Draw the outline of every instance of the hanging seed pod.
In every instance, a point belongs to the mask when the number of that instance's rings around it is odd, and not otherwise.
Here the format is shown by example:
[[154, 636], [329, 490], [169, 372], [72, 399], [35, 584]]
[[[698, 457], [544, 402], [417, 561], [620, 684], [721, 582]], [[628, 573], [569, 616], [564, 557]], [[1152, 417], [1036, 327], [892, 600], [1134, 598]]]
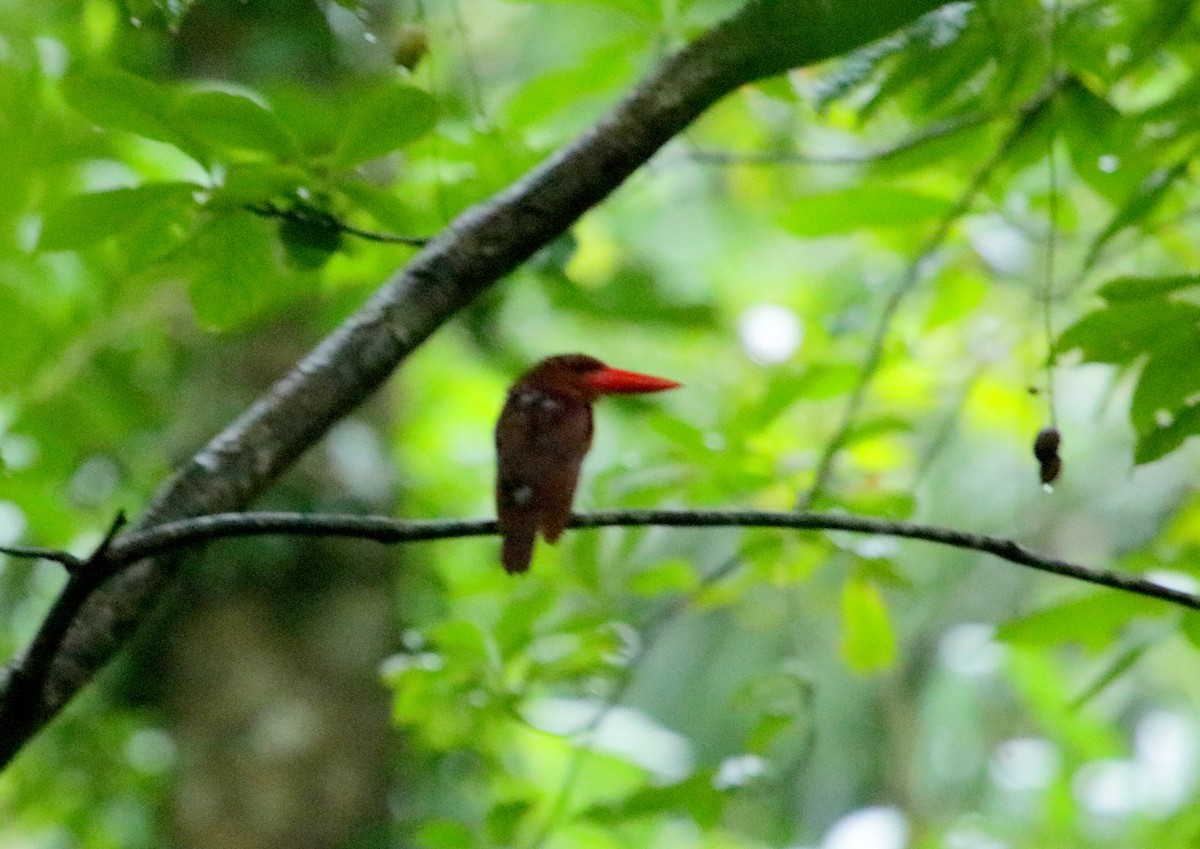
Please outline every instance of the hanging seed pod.
[[404, 23], [399, 26], [394, 35], [393, 59], [397, 65], [410, 71], [414, 70], [417, 65], [428, 52], [429, 46], [426, 30], [423, 25], [414, 23]]
[[1061, 435], [1057, 428], [1047, 427], [1039, 431], [1034, 442], [1033, 453], [1040, 465], [1040, 479], [1043, 484], [1048, 485], [1054, 482], [1062, 472], [1062, 461], [1058, 454], [1058, 450], [1061, 443]]

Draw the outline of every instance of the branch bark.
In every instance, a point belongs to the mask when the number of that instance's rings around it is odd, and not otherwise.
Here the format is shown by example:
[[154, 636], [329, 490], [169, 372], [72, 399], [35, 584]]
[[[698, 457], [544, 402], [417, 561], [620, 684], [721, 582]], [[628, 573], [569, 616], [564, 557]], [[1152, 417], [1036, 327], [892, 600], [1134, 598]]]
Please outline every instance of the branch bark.
[[[605, 527], [740, 527], [843, 532], [913, 539], [987, 554], [1031, 569], [1152, 598], [1187, 608], [1200, 610], [1200, 596], [1126, 573], [1086, 566], [1037, 553], [1011, 539], [938, 526], [867, 516], [839, 513], [744, 510], [684, 510], [646, 509], [601, 511], [573, 515], [568, 529], [591, 529]], [[103, 544], [80, 569], [97, 568], [91, 579], [98, 582], [120, 572], [126, 565], [208, 542], [235, 537], [274, 535], [346, 537], [392, 544], [497, 535], [498, 525], [493, 519], [402, 520], [389, 517], [277, 512], [241, 512], [208, 515], [162, 523]], [[0, 551], [62, 562], [63, 552], [0, 547]]]
[[[562, 233], [587, 210], [598, 203], [708, 107], [736, 87], [761, 77], [835, 56], [873, 40], [941, 5], [945, 0], [751, 0], [735, 14], [668, 60], [590, 130], [491, 200], [465, 211], [357, 312], [194, 457], [160, 489], [138, 527], [143, 528], [186, 517], [240, 509], [278, 477], [334, 423], [374, 392], [411, 352], [472, 299]], [[118, 649], [175, 574], [178, 558], [164, 556], [135, 563], [89, 594], [55, 651], [44, 680], [13, 674], [19, 659], [0, 683], [0, 726], [10, 740], [0, 757], [5, 762], [60, 709]]]

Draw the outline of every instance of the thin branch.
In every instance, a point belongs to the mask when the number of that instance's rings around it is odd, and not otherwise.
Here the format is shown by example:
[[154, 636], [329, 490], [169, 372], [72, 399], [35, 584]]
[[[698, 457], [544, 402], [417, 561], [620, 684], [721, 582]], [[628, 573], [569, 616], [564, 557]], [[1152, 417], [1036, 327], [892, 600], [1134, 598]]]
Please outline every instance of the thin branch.
[[[1028, 568], [1157, 599], [1192, 609], [1200, 609], [1200, 596], [1164, 586], [1133, 575], [1073, 563], [1035, 553], [1014, 540], [938, 526], [841, 513], [756, 511], [752, 510], [626, 510], [576, 514], [567, 527], [577, 529], [608, 527], [737, 527], [850, 532], [921, 540], [954, 548], [982, 552]], [[127, 534], [113, 542], [105, 555], [79, 574], [102, 580], [139, 560], [178, 551], [188, 546], [233, 537], [280, 535], [351, 537], [389, 544], [496, 535], [495, 519], [403, 521], [386, 517], [276, 512], [224, 513], [175, 521]]]
[[415, 247], [422, 247], [429, 243], [430, 239], [423, 237], [415, 237], [362, 229], [348, 224], [329, 213], [308, 206], [298, 206], [286, 208], [270, 203], [244, 205], [246, 210], [259, 216], [321, 226], [329, 230], [352, 235], [365, 240], [381, 243], [400, 244]]
[[[41, 687], [48, 671], [75, 616], [95, 587], [111, 573], [108, 559], [117, 536], [127, 521], [123, 512], [118, 512], [105, 535], [89, 557], [82, 561], [62, 551], [45, 558], [44, 552], [32, 555], [62, 563], [69, 573], [67, 584], [57, 599], [24, 655], [5, 670], [7, 688], [19, 696], [37, 692]], [[39, 720], [40, 716], [32, 711], [4, 717], [4, 735], [23, 736], [29, 726]], [[5, 549], [10, 555], [25, 556], [16, 549]], [[26, 549], [32, 553], [39, 549]]]
[[18, 558], [33, 559], [39, 559], [56, 562], [63, 566], [66, 572], [73, 573], [82, 567], [84, 560], [66, 551], [32, 546], [0, 546], [0, 553]]
[[813, 482], [806, 493], [798, 500], [797, 509], [808, 510], [813, 506], [828, 484], [836, 457], [848, 439], [853, 424], [864, 401], [869, 386], [882, 364], [884, 346], [893, 321], [903, 301], [916, 285], [929, 260], [941, 249], [954, 225], [970, 208], [997, 168], [1036, 122], [1053, 95], [1062, 85], [1062, 78], [1057, 78], [1021, 110], [1020, 117], [991, 158], [978, 169], [953, 206], [943, 215], [936, 228], [906, 268], [902, 277], [885, 304], [860, 372], [832, 436], [827, 442], [816, 465]]
[[[1052, 95], [1047, 105], [1051, 127], [1047, 140], [1047, 160], [1049, 172], [1048, 227], [1045, 243], [1045, 265], [1043, 285], [1040, 295], [1040, 307], [1045, 347], [1046, 351], [1044, 369], [1046, 399], [1050, 427], [1058, 428], [1055, 377], [1055, 356], [1054, 347], [1055, 337], [1052, 310], [1056, 288], [1055, 284], [1059, 235], [1060, 182], [1058, 172], [1056, 145], [1058, 133], [1055, 113], [1056, 99]], [[1054, 73], [1059, 73], [1059, 48], [1060, 6], [1058, 0], [1054, 0], [1050, 10], [1050, 27], [1048, 35], [1051, 68]], [[1048, 472], [1043, 467], [1043, 480]], [[1057, 473], [1048, 475], [1053, 478]]]

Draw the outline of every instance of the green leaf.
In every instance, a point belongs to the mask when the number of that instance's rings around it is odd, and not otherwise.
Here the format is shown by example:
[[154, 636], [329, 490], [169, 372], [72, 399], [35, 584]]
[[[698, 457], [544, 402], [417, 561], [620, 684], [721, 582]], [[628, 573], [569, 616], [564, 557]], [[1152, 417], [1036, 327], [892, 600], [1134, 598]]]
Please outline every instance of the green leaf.
[[1070, 156], [1073, 169], [1088, 185], [1115, 205], [1124, 202], [1152, 169], [1148, 157], [1141, 155], [1137, 138], [1139, 126], [1137, 121], [1124, 115], [1101, 93], [1094, 92], [1075, 77], [1064, 83], [1055, 114], [1056, 123]]
[[90, 121], [106, 129], [122, 131], [184, 147], [182, 136], [169, 119], [170, 93], [156, 84], [119, 69], [99, 68], [70, 74], [63, 80], [63, 92], [68, 103]]
[[1078, 710], [1093, 699], [1111, 684], [1123, 676], [1144, 656], [1146, 652], [1162, 639], [1164, 635], [1155, 634], [1152, 639], [1143, 639], [1129, 646], [1117, 654], [1092, 681], [1079, 692], [1070, 704], [1070, 710]]
[[1097, 291], [1100, 296], [1110, 302], [1158, 297], [1173, 292], [1200, 285], [1200, 275], [1169, 275], [1152, 277], [1122, 276], [1109, 281], [1101, 286]]
[[796, 199], [790, 212], [784, 216], [782, 223], [790, 232], [802, 237], [816, 237], [850, 233], [870, 228], [907, 227], [945, 215], [951, 207], [950, 201], [932, 196], [895, 188], [866, 186], [858, 186], [835, 192], [803, 196]]
[[997, 632], [1000, 639], [1011, 643], [1034, 646], [1042, 645], [1059, 646], [1065, 643], [1077, 642], [1094, 651], [1099, 651], [1112, 643], [1123, 626], [1135, 617], [1161, 615], [1169, 610], [1160, 602], [1147, 598], [1104, 592], [1050, 606], [1011, 620], [1000, 625]]
[[1186, 610], [1182, 612], [1180, 623], [1180, 628], [1183, 635], [1193, 647], [1200, 647], [1200, 613], [1192, 610]]
[[478, 844], [470, 829], [462, 823], [448, 819], [431, 819], [422, 825], [416, 836], [416, 843], [425, 849], [460, 849]]
[[307, 182], [308, 176], [303, 170], [295, 166], [278, 165], [270, 162], [234, 163], [228, 167], [219, 195], [236, 205], [266, 201], [283, 196], [293, 197], [297, 190]]
[[1179, 447], [1187, 438], [1200, 432], [1200, 404], [1193, 404], [1175, 412], [1169, 424], [1155, 428], [1139, 435], [1134, 452], [1135, 463], [1139, 465], [1155, 461]]
[[647, 819], [665, 813], [676, 815], [681, 811], [702, 827], [710, 827], [719, 819], [722, 808], [722, 795], [713, 785], [713, 772], [709, 770], [699, 770], [682, 782], [670, 785], [646, 787], [617, 802], [590, 807], [583, 812], [581, 817], [601, 824], [614, 826], [634, 820]]
[[353, 112], [333, 154], [332, 162], [335, 166], [344, 168], [385, 155], [413, 141], [428, 132], [436, 123], [437, 103], [429, 94], [417, 88], [396, 84], [377, 90], [359, 102]]
[[[487, 814], [485, 831], [489, 846], [513, 846], [517, 841], [517, 836], [522, 823], [536, 806], [531, 798], [518, 798], [493, 804]], [[465, 844], [459, 843], [448, 843], [448, 847], [457, 847]]]
[[1189, 160], [1185, 159], [1168, 168], [1159, 168], [1147, 176], [1138, 186], [1124, 205], [1116, 212], [1102, 232], [1096, 238], [1090, 247], [1084, 262], [1085, 268], [1093, 265], [1108, 242], [1128, 227], [1136, 226], [1146, 220], [1158, 207], [1168, 190], [1186, 173]]
[[1087, 360], [1121, 365], [1129, 363], [1147, 351], [1168, 348], [1190, 337], [1200, 321], [1200, 306], [1158, 298], [1115, 302], [1108, 307], [1089, 313], [1061, 334], [1055, 345], [1056, 352], [1060, 354], [1078, 347]]
[[261, 152], [285, 161], [300, 155], [300, 144], [274, 113], [250, 97], [219, 90], [196, 90], [182, 94], [176, 102], [172, 115], [176, 123], [197, 138], [219, 150]]
[[647, 596], [654, 596], [670, 593], [681, 593], [693, 589], [699, 582], [694, 567], [686, 560], [676, 559], [660, 563], [635, 574], [630, 581], [630, 590], [638, 595]]
[[558, 114], [572, 121], [584, 121], [590, 112], [581, 109], [581, 101], [616, 90], [628, 81], [644, 33], [636, 32], [637, 40], [624, 37], [582, 56], [574, 57], [566, 67], [550, 71], [526, 83], [516, 90], [505, 108], [508, 121], [514, 127], [529, 127]]
[[49, 211], [45, 217], [39, 239], [39, 250], [47, 251], [77, 250], [128, 229], [145, 219], [163, 216], [165, 208], [196, 203], [192, 195], [202, 187], [189, 183], [152, 183], [136, 187], [70, 196]]
[[841, 648], [843, 657], [852, 670], [865, 674], [887, 669], [894, 661], [896, 653], [896, 639], [892, 628], [884, 599], [876, 586], [867, 580], [852, 577], [843, 587], [842, 606], [843, 627]]
[[485, 638], [478, 624], [466, 618], [451, 618], [441, 622], [429, 632], [429, 637], [431, 642], [441, 654], [454, 664], [461, 667], [482, 667], [488, 660], [489, 656]]
[[1188, 401], [1200, 392], [1200, 336], [1193, 336], [1179, 344], [1153, 353], [1143, 368], [1131, 400], [1130, 417], [1136, 431], [1141, 435], [1161, 426], [1159, 419], [1166, 415], [1173, 415], [1188, 405]]
[[627, 265], [617, 270], [609, 281], [597, 288], [586, 288], [576, 283], [556, 268], [544, 268], [539, 276], [547, 295], [555, 306], [565, 310], [603, 320], [626, 320], [632, 316], [640, 323], [679, 327], [710, 328], [717, 324], [716, 309], [712, 304], [701, 302], [682, 302], [674, 298], [660, 286], [651, 269], [635, 265]]
[[237, 326], [269, 307], [294, 298], [310, 290], [314, 278], [284, 273], [273, 224], [244, 211], [216, 216], [199, 230], [185, 248], [181, 259], [190, 274], [190, 295], [198, 322], [213, 330], [226, 330]]

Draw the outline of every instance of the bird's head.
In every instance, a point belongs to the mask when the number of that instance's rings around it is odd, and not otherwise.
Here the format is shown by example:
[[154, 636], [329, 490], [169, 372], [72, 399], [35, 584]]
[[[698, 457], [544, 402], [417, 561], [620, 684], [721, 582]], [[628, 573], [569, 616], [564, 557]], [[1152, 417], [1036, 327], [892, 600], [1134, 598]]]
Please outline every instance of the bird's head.
[[677, 382], [640, 373], [613, 368], [589, 355], [575, 353], [552, 356], [538, 363], [518, 381], [518, 385], [556, 394], [574, 396], [589, 403], [601, 395], [618, 394], [639, 394], [661, 391], [681, 386]]

